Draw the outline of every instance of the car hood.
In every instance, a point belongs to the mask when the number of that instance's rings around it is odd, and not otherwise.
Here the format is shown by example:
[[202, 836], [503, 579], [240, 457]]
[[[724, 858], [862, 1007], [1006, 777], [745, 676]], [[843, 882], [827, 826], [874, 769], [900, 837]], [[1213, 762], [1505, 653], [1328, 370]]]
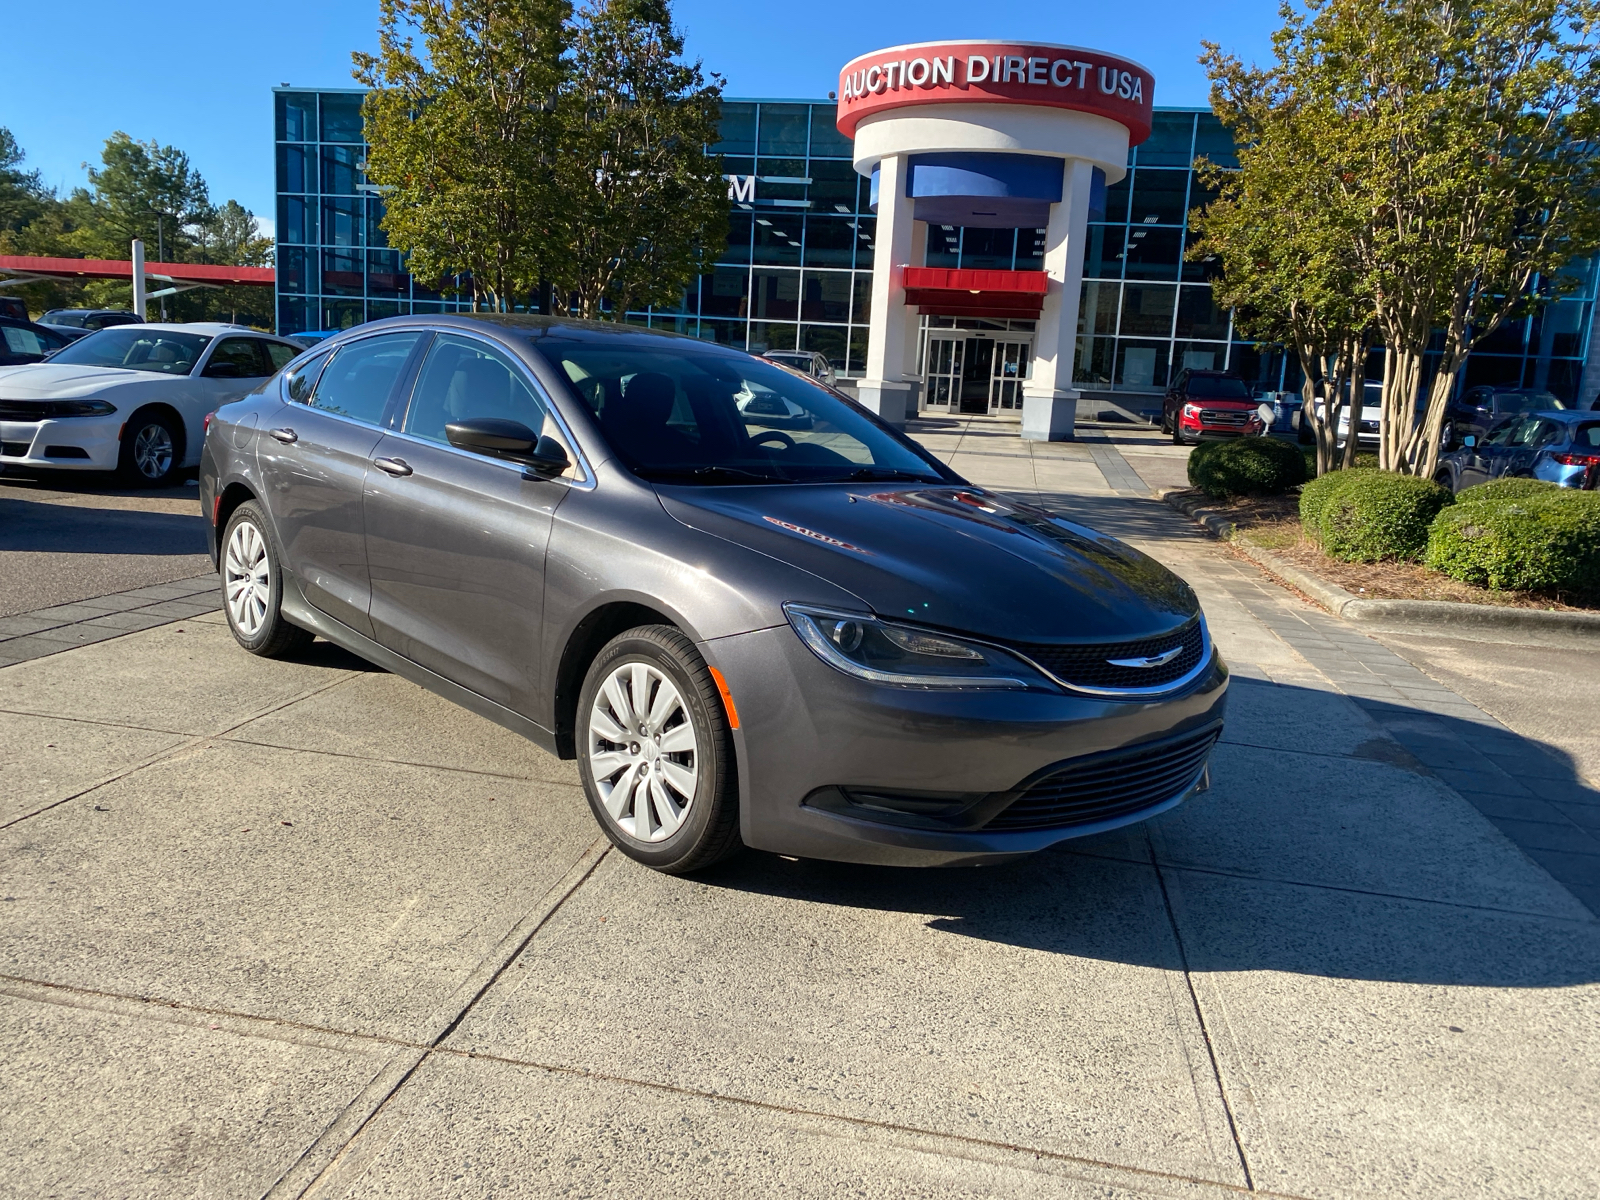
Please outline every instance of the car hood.
[[1074, 642], [1128, 640], [1167, 633], [1200, 610], [1191, 587], [1153, 559], [1116, 540], [1038, 509], [972, 486], [778, 486], [657, 489], [664, 507], [680, 523], [794, 565], [853, 594], [875, 613], [1011, 642]]
[[158, 377], [170, 380], [175, 377], [121, 368], [46, 363], [0, 368], [0, 396], [13, 399], [90, 397], [109, 387]]

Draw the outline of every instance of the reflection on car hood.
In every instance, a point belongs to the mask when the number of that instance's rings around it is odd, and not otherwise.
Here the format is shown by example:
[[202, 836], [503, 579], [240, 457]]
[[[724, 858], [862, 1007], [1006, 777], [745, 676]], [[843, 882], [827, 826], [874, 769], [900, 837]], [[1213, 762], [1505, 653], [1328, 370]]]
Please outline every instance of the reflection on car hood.
[[1032, 507], [972, 486], [891, 487], [812, 485], [751, 488], [659, 488], [663, 505], [679, 522], [799, 567], [856, 595], [874, 612], [1007, 641], [1056, 642], [1119, 640], [1159, 635], [1181, 624], [1199, 610], [1191, 587], [1153, 559], [1116, 540]]
[[0, 397], [15, 399], [46, 398], [71, 398], [95, 395], [109, 386], [156, 377], [170, 380], [174, 377], [122, 368], [57, 364], [47, 362], [0, 368]]

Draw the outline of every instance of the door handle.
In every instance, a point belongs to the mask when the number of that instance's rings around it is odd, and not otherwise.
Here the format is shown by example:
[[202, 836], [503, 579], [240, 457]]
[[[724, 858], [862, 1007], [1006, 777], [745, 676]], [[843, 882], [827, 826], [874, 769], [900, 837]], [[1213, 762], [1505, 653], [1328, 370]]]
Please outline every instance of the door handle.
[[374, 465], [391, 476], [399, 477], [410, 476], [413, 472], [413, 468], [402, 459], [381, 457], [374, 460]]
[[298, 441], [298, 434], [291, 428], [285, 427], [276, 429], [270, 430], [270, 436], [282, 443], [287, 444], [292, 444]]

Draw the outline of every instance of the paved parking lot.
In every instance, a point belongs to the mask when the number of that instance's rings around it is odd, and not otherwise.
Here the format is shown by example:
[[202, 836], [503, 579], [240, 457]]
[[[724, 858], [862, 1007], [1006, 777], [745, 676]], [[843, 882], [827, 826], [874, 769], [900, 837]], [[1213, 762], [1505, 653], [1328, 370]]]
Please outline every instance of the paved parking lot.
[[1600, 800], [1568, 736], [1541, 737], [1538, 706], [1496, 717], [1387, 647], [1304, 605], [1142, 493], [1182, 475], [1181, 452], [1147, 437], [1029, 447], [984, 422], [922, 425], [917, 434], [963, 472], [1135, 541], [1193, 581], [1236, 677], [1211, 791], [1149, 825], [1077, 842], [1006, 869], [918, 872], [746, 856], [700, 878], [659, 877], [606, 848], [585, 806], [572, 765], [323, 643], [297, 663], [260, 661], [238, 650], [202, 592], [153, 601], [190, 605], [177, 619], [36, 655], [1, 657], [0, 730], [0, 1194], [23, 1196], [1136, 1196], [1594, 1196], [1600, 1189], [1594, 1144], [1600, 1076], [1600, 893], [1586, 894], [1584, 827]]

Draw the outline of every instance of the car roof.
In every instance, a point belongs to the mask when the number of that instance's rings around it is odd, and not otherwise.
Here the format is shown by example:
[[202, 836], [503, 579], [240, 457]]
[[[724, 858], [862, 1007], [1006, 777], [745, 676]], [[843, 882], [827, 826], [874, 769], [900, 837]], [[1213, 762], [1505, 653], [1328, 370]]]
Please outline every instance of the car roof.
[[238, 324], [215, 322], [169, 323], [155, 322], [143, 322], [126, 324], [113, 327], [119, 329], [151, 329], [175, 332], [186, 332], [213, 335], [228, 333], [246, 334], [273, 338], [278, 341], [276, 334], [270, 334]]
[[[528, 335], [535, 342], [546, 339], [613, 345], [658, 346], [669, 341], [695, 347], [698, 351], [748, 357], [744, 350], [693, 337], [616, 322], [593, 321], [557, 315], [476, 313], [456, 314], [443, 313], [391, 317], [367, 322], [339, 333], [339, 341], [389, 329], [397, 331], [422, 327], [438, 328], [455, 327], [496, 333]], [[324, 342], [317, 345], [318, 351], [329, 343]]]

